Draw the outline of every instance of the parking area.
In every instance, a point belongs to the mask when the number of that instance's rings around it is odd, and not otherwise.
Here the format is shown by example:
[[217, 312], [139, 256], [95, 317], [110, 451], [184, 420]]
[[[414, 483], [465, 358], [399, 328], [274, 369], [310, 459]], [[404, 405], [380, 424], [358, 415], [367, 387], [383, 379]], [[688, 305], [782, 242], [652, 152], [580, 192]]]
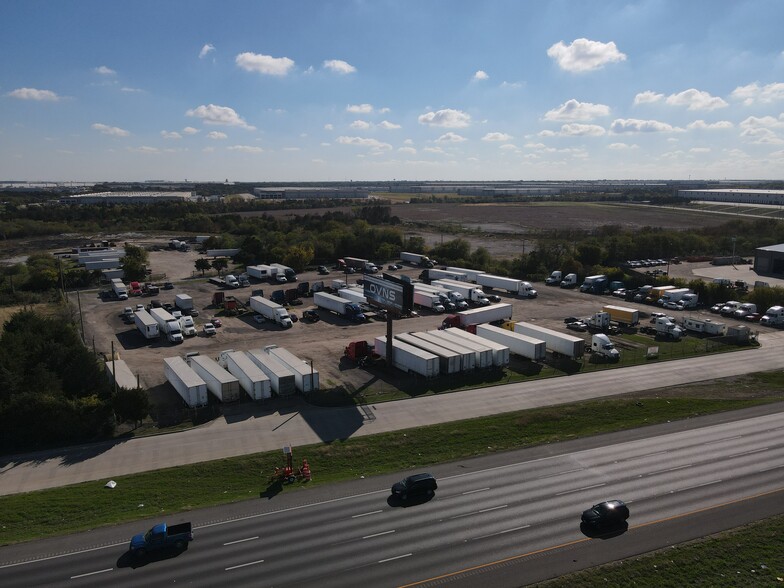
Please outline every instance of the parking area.
[[[150, 392], [154, 403], [160, 406], [179, 404], [179, 398], [165, 381], [162, 358], [195, 352], [215, 358], [224, 350], [250, 350], [274, 344], [286, 348], [319, 370], [322, 389], [343, 386], [349, 392], [363, 389], [373, 384], [378, 377], [343, 358], [343, 350], [349, 342], [361, 340], [370, 341], [386, 333], [386, 324], [382, 320], [356, 324], [321, 310], [319, 322], [296, 321], [291, 329], [284, 330], [269, 322], [258, 323], [250, 316], [221, 317], [223, 322], [214, 336], [205, 336], [202, 326], [221, 311], [212, 304], [212, 296], [222, 288], [208, 282], [194, 267], [199, 253], [163, 249], [149, 253], [153, 275], [165, 275], [175, 288], [162, 291], [157, 298], [164, 302], [173, 303], [176, 294], [190, 294], [200, 315], [195, 318], [197, 334], [177, 346], [162, 339], [149, 341], [140, 334], [133, 324], [126, 324], [121, 317], [124, 307], [150, 303], [150, 297], [132, 298], [128, 302], [100, 298], [97, 291], [80, 293], [80, 301], [87, 344], [108, 357], [113, 347]], [[604, 304], [619, 304], [639, 309], [644, 317], [659, 308], [622, 301], [609, 296], [597, 296], [535, 283], [539, 296], [535, 299], [522, 299], [497, 291], [502, 301], [513, 304], [513, 320], [527, 321], [589, 339], [591, 334], [566, 331], [563, 318], [569, 316], [584, 317], [599, 311]], [[420, 316], [395, 320], [394, 333], [437, 329], [444, 316], [423, 311]], [[253, 283], [248, 287], [223, 291], [246, 303], [254, 290], [262, 289], [266, 295], [279, 287], [264, 283]], [[299, 280], [313, 282], [322, 280], [327, 284], [333, 279], [346, 279], [346, 274], [332, 270], [327, 276], [309, 272], [299, 275]], [[315, 308], [311, 298], [304, 298], [302, 305], [290, 307], [290, 311], [301, 317], [304, 310]], [[421, 269], [408, 266], [393, 273], [416, 278]], [[352, 284], [361, 275], [352, 273], [347, 280]], [[706, 309], [688, 314], [711, 316]]]

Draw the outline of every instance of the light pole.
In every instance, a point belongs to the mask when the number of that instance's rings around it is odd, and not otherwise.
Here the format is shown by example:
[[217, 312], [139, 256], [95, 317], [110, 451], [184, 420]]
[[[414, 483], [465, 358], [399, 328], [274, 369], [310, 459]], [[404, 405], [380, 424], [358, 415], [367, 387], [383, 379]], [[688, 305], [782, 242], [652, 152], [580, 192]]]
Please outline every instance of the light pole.
[[734, 269], [735, 267], [735, 255], [736, 241], [736, 237], [731, 237], [733, 247], [732, 250], [732, 260], [731, 262]]

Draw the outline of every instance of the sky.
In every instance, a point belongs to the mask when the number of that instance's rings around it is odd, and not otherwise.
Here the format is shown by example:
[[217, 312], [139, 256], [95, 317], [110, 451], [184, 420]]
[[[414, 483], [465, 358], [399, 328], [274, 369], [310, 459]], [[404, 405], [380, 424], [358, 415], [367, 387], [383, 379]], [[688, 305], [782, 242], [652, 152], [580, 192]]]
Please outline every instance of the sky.
[[784, 2], [777, 0], [277, 0], [135, 0], [129, 3], [88, 0], [2, 0], [0, 14], [0, 181], [203, 181], [270, 182], [432, 180], [784, 179]]

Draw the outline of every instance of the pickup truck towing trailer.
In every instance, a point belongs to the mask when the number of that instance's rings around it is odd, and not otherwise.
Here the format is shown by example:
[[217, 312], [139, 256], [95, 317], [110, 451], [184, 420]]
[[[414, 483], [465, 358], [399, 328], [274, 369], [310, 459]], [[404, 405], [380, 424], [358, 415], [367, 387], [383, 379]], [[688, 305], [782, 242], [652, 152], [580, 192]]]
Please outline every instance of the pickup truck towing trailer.
[[490, 325], [478, 324], [476, 334], [480, 337], [509, 347], [510, 352], [533, 361], [543, 361], [546, 356], [546, 345], [544, 341], [518, 333], [513, 332], [503, 328]]
[[189, 542], [193, 540], [192, 524], [189, 522], [170, 526], [165, 523], [157, 524], [145, 533], [136, 535], [131, 539], [129, 550], [131, 554], [138, 557], [142, 557], [150, 552], [166, 548], [174, 548], [180, 551], [187, 549]]
[[276, 394], [281, 397], [293, 396], [296, 391], [294, 373], [277, 359], [260, 349], [247, 351], [248, 358], [263, 371], [269, 378], [272, 391]]
[[[439, 366], [440, 362], [439, 357], [434, 354], [414, 346], [398, 340], [392, 340], [393, 354], [393, 358], [387, 358], [387, 362], [402, 371], [410, 373], [415, 373], [427, 378], [432, 378], [439, 375]], [[382, 357], [386, 357], [386, 336], [380, 336], [375, 338], [375, 352]]]
[[461, 370], [461, 360], [460, 355], [456, 352], [448, 349], [439, 344], [435, 344], [419, 337], [411, 333], [402, 333], [394, 336], [396, 340], [413, 346], [435, 355], [439, 358], [439, 374], [444, 375], [459, 373]]
[[168, 382], [173, 386], [188, 407], [193, 408], [207, 405], [208, 402], [206, 382], [180, 357], [171, 357], [169, 358], [164, 358], [164, 372]]
[[221, 365], [237, 378], [242, 389], [249, 395], [252, 400], [257, 401], [268, 399], [271, 397], [271, 386], [269, 377], [244, 353], [240, 351], [225, 351], [220, 354]]
[[313, 362], [306, 362], [284, 348], [273, 345], [268, 345], [262, 350], [274, 358], [289, 369], [294, 375], [296, 389], [305, 394], [319, 390], [319, 372], [313, 366]]
[[224, 403], [234, 402], [239, 400], [240, 396], [240, 389], [239, 380], [224, 369], [214, 360], [206, 356], [198, 355], [188, 357], [187, 361], [190, 366], [205, 382], [209, 391], [219, 400]]
[[484, 344], [480, 343], [479, 339], [475, 337], [474, 340], [467, 340], [453, 334], [453, 329], [445, 330], [432, 330], [425, 333], [438, 341], [441, 341], [444, 346], [460, 351], [464, 349], [474, 354], [474, 367], [481, 369], [488, 369], [493, 367], [493, 349]]
[[582, 358], [585, 350], [585, 342], [582, 338], [576, 337], [525, 322], [519, 322], [514, 324], [514, 332], [520, 333], [541, 340], [545, 342], [547, 349], [559, 354], [576, 360]]
[[492, 365], [495, 367], [503, 367], [509, 365], [510, 361], [510, 349], [506, 346], [457, 328], [452, 328], [442, 331], [445, 335], [457, 338], [457, 339], [472, 343], [477, 343], [491, 350], [492, 358]]

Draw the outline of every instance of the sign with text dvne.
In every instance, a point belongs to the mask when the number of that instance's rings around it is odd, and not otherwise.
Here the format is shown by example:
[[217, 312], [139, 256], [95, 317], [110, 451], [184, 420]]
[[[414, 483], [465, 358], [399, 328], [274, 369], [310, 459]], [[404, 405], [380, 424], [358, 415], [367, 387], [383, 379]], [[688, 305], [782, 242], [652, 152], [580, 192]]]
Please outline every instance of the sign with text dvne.
[[363, 276], [363, 284], [364, 294], [370, 304], [381, 307], [393, 312], [403, 315], [407, 314], [411, 311], [413, 304], [413, 285], [389, 274], [383, 274], [383, 277], [368, 275]]

